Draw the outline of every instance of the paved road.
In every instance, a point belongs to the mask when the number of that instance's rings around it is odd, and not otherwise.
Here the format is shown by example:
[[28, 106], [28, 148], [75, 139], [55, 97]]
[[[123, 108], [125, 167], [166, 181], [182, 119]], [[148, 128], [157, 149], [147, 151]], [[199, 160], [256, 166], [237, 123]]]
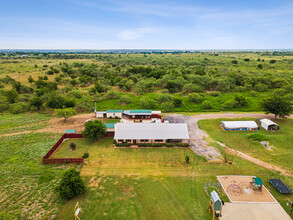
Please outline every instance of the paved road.
[[219, 114], [201, 114], [190, 116], [185, 116], [178, 114], [171, 114], [164, 116], [164, 119], [169, 121], [171, 123], [187, 123], [188, 128], [190, 137], [190, 145], [192, 150], [196, 153], [200, 155], [204, 156], [209, 160], [215, 160], [220, 159], [221, 155], [218, 150], [213, 147], [209, 146], [207, 142], [203, 139], [208, 136], [203, 130], [199, 129], [198, 124], [197, 122], [202, 119], [206, 119], [227, 118], [239, 118], [243, 117], [264, 118], [272, 118], [273, 120], [274, 116], [273, 115], [269, 115], [254, 113], [243, 113], [239, 114], [233, 113], [221, 113]]

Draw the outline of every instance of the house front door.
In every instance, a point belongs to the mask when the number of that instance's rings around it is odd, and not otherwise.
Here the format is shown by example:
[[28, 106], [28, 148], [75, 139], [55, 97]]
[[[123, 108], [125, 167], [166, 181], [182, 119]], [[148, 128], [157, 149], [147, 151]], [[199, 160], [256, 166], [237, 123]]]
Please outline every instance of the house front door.
[[133, 144], [136, 144], [136, 140], [133, 140]]

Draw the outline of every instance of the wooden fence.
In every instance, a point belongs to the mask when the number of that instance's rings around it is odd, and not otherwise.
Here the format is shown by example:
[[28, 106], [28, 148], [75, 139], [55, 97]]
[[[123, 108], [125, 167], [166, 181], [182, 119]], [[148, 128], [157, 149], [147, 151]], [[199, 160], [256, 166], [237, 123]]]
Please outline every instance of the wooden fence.
[[[69, 163], [83, 163], [83, 158], [50, 158], [51, 156], [57, 149], [62, 143], [65, 140], [63, 139], [74, 138], [83, 138], [83, 136], [82, 134], [70, 133], [66, 133], [61, 136], [61, 137], [57, 142], [48, 152], [43, 158], [42, 160], [43, 164], [56, 164], [60, 163], [64, 164]], [[114, 132], [108, 132], [102, 137], [114, 137]]]

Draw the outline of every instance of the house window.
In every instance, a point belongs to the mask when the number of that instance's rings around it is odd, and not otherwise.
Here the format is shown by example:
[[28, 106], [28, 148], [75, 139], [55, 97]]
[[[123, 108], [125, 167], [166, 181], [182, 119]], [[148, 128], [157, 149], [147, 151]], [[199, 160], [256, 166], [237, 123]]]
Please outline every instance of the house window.
[[141, 139], [140, 142], [145, 142], [146, 143], [150, 141], [146, 139], [145, 139]]
[[155, 140], [155, 142], [163, 142], [163, 140], [162, 139], [159, 139]]
[[118, 140], [118, 142], [123, 142], [123, 140]]
[[113, 113], [113, 116], [115, 116], [115, 113]]
[[134, 114], [132, 117], [133, 118], [135, 118]]
[[150, 116], [146, 116], [146, 118], [150, 118]]
[[126, 140], [127, 143], [130, 143], [132, 141], [130, 140]]

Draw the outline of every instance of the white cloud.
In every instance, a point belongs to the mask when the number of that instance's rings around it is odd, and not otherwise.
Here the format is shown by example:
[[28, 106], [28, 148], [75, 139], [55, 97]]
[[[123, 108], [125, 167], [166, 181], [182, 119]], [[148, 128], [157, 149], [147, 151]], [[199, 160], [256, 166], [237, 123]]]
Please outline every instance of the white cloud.
[[136, 40], [136, 39], [144, 37], [145, 35], [154, 31], [154, 29], [148, 28], [137, 28], [139, 29], [131, 30], [124, 30], [117, 34], [119, 35], [117, 35], [120, 39], [127, 40]]

